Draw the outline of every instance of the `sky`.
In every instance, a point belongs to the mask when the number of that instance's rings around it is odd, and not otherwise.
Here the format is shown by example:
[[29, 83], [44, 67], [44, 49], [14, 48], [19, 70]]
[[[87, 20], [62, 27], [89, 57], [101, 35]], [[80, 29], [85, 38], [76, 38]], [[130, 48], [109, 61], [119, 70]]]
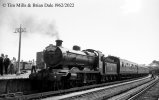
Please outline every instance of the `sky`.
[[[116, 56], [136, 63], [143, 64], [150, 64], [154, 60], [159, 60], [159, 0], [0, 0], [0, 53], [8, 54], [9, 58], [15, 57], [18, 58], [19, 33], [14, 33], [16, 29], [20, 27], [20, 23], [23, 28], [26, 28], [26, 32], [22, 32], [21, 53], [21, 60], [27, 61], [36, 58], [36, 52], [43, 51], [47, 45], [51, 44], [55, 44], [55, 40], [59, 39], [63, 40], [63, 47], [70, 49], [72, 49], [73, 45], [79, 45], [83, 51], [83, 49], [93, 49], [101, 51], [105, 56], [110, 55]], [[63, 3], [64, 5], [67, 3], [74, 5], [73, 7], [33, 7], [33, 4], [41, 5], [50, 4], [55, 4], [59, 4]], [[17, 2], [26, 5], [31, 4], [31, 7], [16, 7]]]

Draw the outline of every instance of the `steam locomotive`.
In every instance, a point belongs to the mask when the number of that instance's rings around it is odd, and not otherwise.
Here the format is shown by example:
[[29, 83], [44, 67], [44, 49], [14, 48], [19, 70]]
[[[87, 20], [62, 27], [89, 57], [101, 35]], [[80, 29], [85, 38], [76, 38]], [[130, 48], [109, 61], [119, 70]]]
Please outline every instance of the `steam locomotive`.
[[73, 50], [69, 50], [63, 47], [62, 46], [62, 40], [56, 40], [56, 45], [49, 44], [51, 45], [47, 46], [43, 52], [43, 59], [45, 63], [45, 68], [42, 70], [36, 73], [31, 74], [30, 77], [31, 80], [47, 81], [65, 85], [71, 84], [75, 85], [84, 84], [93, 84], [105, 82], [109, 81], [118, 80], [124, 78], [130, 78], [142, 76], [147, 75], [149, 72], [148, 68], [143, 67], [138, 65], [138, 64], [113, 56], [106, 56], [101, 52], [96, 50], [90, 49], [82, 50], [81, 51], [79, 46], [73, 46]]

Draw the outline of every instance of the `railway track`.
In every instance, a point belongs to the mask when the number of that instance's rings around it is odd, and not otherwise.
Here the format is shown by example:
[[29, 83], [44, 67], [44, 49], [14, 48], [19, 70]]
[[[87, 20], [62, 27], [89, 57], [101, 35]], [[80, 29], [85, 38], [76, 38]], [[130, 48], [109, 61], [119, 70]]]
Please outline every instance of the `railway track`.
[[140, 95], [153, 86], [159, 81], [159, 78], [158, 77], [156, 78], [155, 79], [144, 84], [140, 85], [139, 86], [132, 89], [130, 89], [130, 90], [115, 96], [108, 99], [109, 100], [134, 100]]
[[[76, 99], [81, 100], [104, 100], [108, 99], [113, 100], [117, 99], [117, 100], [119, 99], [116, 97], [115, 96], [122, 94], [120, 93], [125, 93], [129, 90], [134, 89], [136, 87], [146, 84], [150, 82], [153, 82], [151, 78], [149, 77], [145, 77], [147, 78], [144, 78], [132, 81], [116, 84], [112, 85], [99, 88], [97, 88], [85, 91], [77, 92], [74, 93], [61, 96], [57, 96], [44, 99], [45, 100], [78, 100]], [[122, 98], [118, 100], [124, 100], [123, 99], [125, 98]]]
[[[129, 80], [118, 81], [106, 83], [93, 85], [80, 87], [77, 87], [69, 89], [56, 91], [51, 91], [47, 92], [37, 93], [26, 95], [25, 96], [22, 92], [12, 93], [0, 95], [0, 100], [25, 100], [40, 99], [45, 99], [52, 98], [49, 100], [55, 99], [55, 100], [59, 99], [56, 97], [60, 97], [58, 96], [59, 94], [61, 98], [62, 96], [63, 95], [67, 95], [71, 93], [76, 94], [76, 92], [78, 92], [90, 90], [95, 88], [102, 89], [102, 90], [98, 90], [101, 92], [99, 93], [103, 93], [100, 91], [103, 91], [103, 86], [104, 87], [109, 87], [109, 90], [112, 89], [114, 83], [115, 85], [118, 84], [125, 84], [127, 82], [137, 80], [135, 79], [127, 79]], [[73, 96], [65, 98], [62, 99], [66, 99], [68, 100], [78, 98], [78, 100], [80, 96], [81, 97], [83, 98], [83, 96], [86, 97], [88, 96], [88, 97], [90, 96], [93, 97], [90, 94], [94, 95], [97, 94], [99, 95], [98, 92], [94, 91], [93, 92], [89, 92], [81, 95]], [[148, 77], [146, 77], [146, 80], [145, 79], [145, 77], [144, 79], [145, 81], [142, 83], [143, 85], [144, 83], [145, 82], [150, 81], [150, 78]], [[111, 92], [107, 91], [111, 94], [113, 93]], [[141, 80], [142, 80], [143, 78], [138, 79]], [[114, 90], [116, 91], [115, 87]], [[123, 92], [126, 91], [125, 89]], [[108, 95], [111, 96], [113, 95]], [[118, 87], [117, 85], [116, 87]], [[108, 90], [107, 88], [106, 90]], [[89, 96], [87, 95], [89, 94]]]
[[150, 84], [144, 87], [142, 90], [138, 91], [137, 92], [137, 93], [130, 97], [128, 100], [134, 100], [146, 91], [152, 87], [159, 82], [159, 77], [157, 77], [152, 84]]

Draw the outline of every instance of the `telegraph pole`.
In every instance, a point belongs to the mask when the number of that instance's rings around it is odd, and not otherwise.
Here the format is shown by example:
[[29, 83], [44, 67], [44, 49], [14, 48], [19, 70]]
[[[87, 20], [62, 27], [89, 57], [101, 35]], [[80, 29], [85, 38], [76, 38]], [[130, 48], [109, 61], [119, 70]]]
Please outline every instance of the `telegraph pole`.
[[18, 57], [18, 68], [17, 75], [20, 75], [20, 61], [21, 47], [21, 36], [22, 32], [26, 32], [26, 29], [24, 27], [23, 29], [20, 23], [20, 28], [16, 28], [14, 33], [19, 33], [19, 44]]

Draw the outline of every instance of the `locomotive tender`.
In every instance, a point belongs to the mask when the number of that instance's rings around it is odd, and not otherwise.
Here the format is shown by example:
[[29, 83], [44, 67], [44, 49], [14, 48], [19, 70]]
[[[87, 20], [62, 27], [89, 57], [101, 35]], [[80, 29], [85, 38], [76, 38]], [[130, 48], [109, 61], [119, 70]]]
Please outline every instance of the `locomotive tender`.
[[36, 73], [30, 75], [30, 79], [39, 80], [46, 80], [54, 82], [61, 82], [63, 84], [68, 84], [68, 82], [72, 84], [78, 83], [83, 84], [91, 84], [104, 82], [108, 81], [117, 80], [123, 78], [137, 77], [140, 76], [147, 75], [149, 72], [148, 68], [145, 68], [127, 60], [121, 59], [119, 57], [111, 56], [107, 56], [106, 58], [102, 52], [95, 50], [92, 49], [80, 50], [80, 47], [76, 46], [73, 47], [73, 50], [69, 50], [63, 47], [62, 46], [62, 40], [56, 40], [56, 45], [49, 44], [48, 48], [47, 46], [43, 52], [43, 59], [46, 65], [46, 69], [44, 69]]

